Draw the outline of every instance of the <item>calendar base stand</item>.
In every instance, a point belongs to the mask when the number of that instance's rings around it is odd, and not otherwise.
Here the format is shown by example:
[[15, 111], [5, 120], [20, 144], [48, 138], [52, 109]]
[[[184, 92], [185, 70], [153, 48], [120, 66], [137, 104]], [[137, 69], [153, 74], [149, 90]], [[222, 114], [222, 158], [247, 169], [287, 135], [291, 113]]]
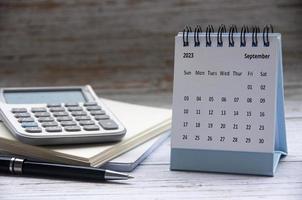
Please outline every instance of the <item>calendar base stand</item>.
[[172, 148], [171, 153], [171, 170], [203, 171], [210, 172], [234, 173], [241, 174], [248, 174], [270, 176], [274, 176], [277, 166], [282, 155], [286, 154], [280, 151], [276, 151], [273, 153], [244, 152], [229, 151], [207, 150], [182, 149], [176, 148]]

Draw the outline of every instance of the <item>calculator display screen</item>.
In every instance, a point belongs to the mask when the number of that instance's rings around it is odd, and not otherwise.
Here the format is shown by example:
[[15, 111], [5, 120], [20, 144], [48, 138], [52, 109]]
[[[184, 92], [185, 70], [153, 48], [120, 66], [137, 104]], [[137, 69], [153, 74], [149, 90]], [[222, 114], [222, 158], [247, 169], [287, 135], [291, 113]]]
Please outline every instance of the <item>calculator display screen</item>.
[[46, 103], [47, 104], [68, 103], [86, 102], [86, 99], [81, 89], [71, 89], [69, 90], [29, 90], [21, 91], [23, 90], [9, 91], [4, 91], [4, 97], [7, 104], [42, 104]]

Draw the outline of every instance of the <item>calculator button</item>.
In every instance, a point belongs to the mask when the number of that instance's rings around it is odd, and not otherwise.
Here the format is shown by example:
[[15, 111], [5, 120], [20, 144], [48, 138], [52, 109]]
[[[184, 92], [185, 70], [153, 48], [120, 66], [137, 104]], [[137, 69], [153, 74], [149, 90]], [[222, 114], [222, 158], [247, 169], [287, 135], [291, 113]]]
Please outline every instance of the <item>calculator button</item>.
[[61, 124], [61, 126], [76, 126], [77, 125], [76, 122], [72, 121], [62, 121]]
[[77, 116], [74, 118], [78, 121], [86, 120], [90, 120], [91, 118], [88, 116]]
[[46, 112], [37, 112], [36, 114], [35, 112], [35, 117], [50, 117], [50, 113]]
[[47, 111], [46, 108], [42, 107], [33, 107], [31, 110], [31, 112], [35, 113], [38, 112], [46, 112]]
[[49, 111], [54, 112], [62, 112], [66, 110], [62, 107], [54, 107], [49, 109], [51, 110]]
[[54, 126], [52, 127], [48, 127], [44, 129], [48, 132], [62, 132], [62, 128], [58, 126]]
[[89, 125], [93, 125], [96, 123], [94, 121], [90, 120], [86, 121], [81, 121], [78, 123], [82, 126]]
[[107, 113], [103, 110], [93, 110], [95, 111], [91, 111], [90, 114], [93, 115], [104, 115]]
[[83, 108], [81, 107], [70, 107], [69, 106], [68, 111], [83, 111]]
[[26, 132], [33, 133], [38, 133], [42, 132], [42, 129], [39, 127], [29, 127], [25, 129]]
[[27, 111], [27, 109], [25, 108], [12, 108], [11, 112], [14, 113], [26, 113]]
[[112, 120], [108, 119], [109, 120], [103, 120], [99, 121], [99, 123], [102, 127], [103, 129], [108, 130], [118, 129], [118, 125]]
[[76, 107], [80, 105], [77, 103], [65, 103], [65, 107]]
[[99, 106], [87, 106], [86, 108], [88, 111], [101, 110], [101, 107]]
[[30, 114], [28, 113], [16, 113], [14, 116], [17, 118], [26, 118], [30, 117]]
[[57, 121], [61, 122], [62, 121], [71, 121], [74, 119], [72, 117], [68, 116], [64, 116], [62, 117], [57, 117], [57, 119], [56, 117]]
[[47, 104], [47, 107], [51, 108], [52, 107], [61, 107], [61, 104]]
[[25, 122], [20, 125], [24, 128], [31, 127], [38, 127], [38, 123], [34, 122]]
[[107, 115], [97, 115], [95, 116], [94, 116], [96, 120], [103, 120], [111, 118]]
[[21, 123], [26, 122], [34, 122], [34, 118], [30, 117], [26, 118], [20, 118], [17, 120]]
[[55, 117], [59, 117], [68, 116], [68, 113], [66, 112], [53, 112], [53, 114]]
[[97, 106], [97, 103], [95, 102], [87, 102], [82, 105], [86, 106]]
[[85, 116], [88, 114], [84, 111], [74, 111], [70, 113], [74, 116]]
[[63, 129], [65, 129], [65, 131], [79, 131], [82, 129], [78, 126], [67, 126]]
[[42, 125], [44, 127], [49, 127], [58, 126], [58, 123], [53, 121], [54, 122], [43, 122]]
[[37, 120], [40, 122], [50, 122], [54, 121], [54, 118], [50, 117], [41, 117]]
[[84, 130], [89, 131], [93, 131], [98, 130], [101, 128], [99, 126], [95, 125], [85, 125], [87, 126], [83, 126]]

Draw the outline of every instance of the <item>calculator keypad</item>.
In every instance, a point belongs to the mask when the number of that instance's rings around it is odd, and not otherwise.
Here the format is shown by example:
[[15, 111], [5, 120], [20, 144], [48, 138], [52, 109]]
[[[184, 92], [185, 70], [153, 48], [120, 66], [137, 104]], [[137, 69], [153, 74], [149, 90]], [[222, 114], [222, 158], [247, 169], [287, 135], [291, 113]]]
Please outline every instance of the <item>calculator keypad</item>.
[[16, 113], [15, 116], [17, 118], [26, 118], [31, 117], [29, 113], [27, 112], [23, 113]]
[[34, 122], [25, 122], [21, 123], [21, 125], [23, 128], [32, 127], [38, 127], [38, 123]]
[[63, 121], [59, 124], [62, 124], [60, 125], [64, 127], [67, 126], [73, 126], [77, 125], [77, 123], [73, 121]]
[[101, 110], [101, 107], [99, 106], [88, 106], [85, 108], [89, 111]]
[[38, 120], [40, 122], [50, 122], [54, 121], [54, 118], [52, 117], [39, 117]]
[[52, 112], [62, 112], [66, 110], [62, 107], [53, 107], [49, 109], [51, 113]]
[[41, 117], [50, 117], [50, 113], [46, 112], [38, 112], [33, 115], [36, 115], [34, 116], [38, 118]]
[[95, 102], [88, 102], [84, 103], [84, 106], [96, 106], [98, 104]]
[[26, 130], [24, 131], [31, 133], [41, 133], [42, 131], [43, 130], [39, 127], [29, 127], [24, 129]]
[[113, 120], [109, 119], [105, 120], [103, 120], [99, 121], [99, 124], [106, 130], [110, 130], [117, 129], [118, 127], [118, 126]]
[[42, 107], [33, 107], [31, 110], [31, 112], [35, 113], [38, 112], [46, 112], [47, 111], [46, 108]]
[[12, 108], [11, 112], [18, 121], [20, 125], [26, 132], [31, 133], [42, 133], [44, 129], [46, 133], [59, 133], [63, 134], [67, 132], [87, 132], [103, 130], [115, 130], [119, 128], [118, 124], [110, 118], [102, 108], [95, 102], [88, 102], [81, 105], [77, 103], [55, 104], [49, 104], [45, 107], [19, 108]]
[[102, 115], [106, 114], [105, 111], [101, 110], [92, 110], [94, 111], [90, 111], [90, 114], [95, 116], [96, 115]]
[[90, 120], [86, 121], [81, 121], [78, 123], [82, 126], [89, 125], [93, 125], [96, 123], [94, 121]]
[[100, 127], [96, 125], [87, 125], [83, 127], [85, 129], [83, 130], [90, 131], [95, 131], [100, 129]]
[[51, 108], [52, 107], [61, 107], [61, 104], [47, 104], [47, 107]]
[[65, 129], [65, 131], [81, 131], [81, 127], [79, 126], [66, 126]]
[[13, 113], [26, 113], [27, 111], [27, 109], [25, 108], [14, 108], [10, 111]]
[[109, 116], [104, 114], [105, 115], [96, 115], [94, 116], [95, 120], [102, 120], [109, 119]]
[[68, 116], [68, 113], [66, 112], [53, 112], [53, 114], [52, 112], [53, 116], [57, 117]]
[[85, 116], [88, 114], [84, 111], [72, 111], [71, 114], [73, 116]]
[[88, 116], [77, 116], [76, 115], [75, 120], [80, 121], [85, 120], [89, 120], [92, 118]]
[[64, 116], [62, 117], [57, 117], [57, 119], [56, 117], [57, 121], [61, 122], [62, 121], [71, 121], [74, 119], [72, 117], [68, 116]]
[[34, 122], [34, 118], [30, 117], [26, 118], [20, 118], [17, 120], [21, 123], [26, 122]]
[[42, 127], [49, 127], [58, 126], [59, 124], [58, 123], [53, 121], [54, 122], [45, 122], [41, 123]]
[[83, 108], [81, 107], [75, 106], [77, 107], [70, 107], [69, 106], [68, 111], [83, 111]]
[[66, 102], [65, 107], [76, 107], [80, 105], [77, 103], [67, 103]]
[[46, 127], [46, 131], [49, 132], [62, 132], [62, 128], [58, 126], [54, 126], [52, 127]]

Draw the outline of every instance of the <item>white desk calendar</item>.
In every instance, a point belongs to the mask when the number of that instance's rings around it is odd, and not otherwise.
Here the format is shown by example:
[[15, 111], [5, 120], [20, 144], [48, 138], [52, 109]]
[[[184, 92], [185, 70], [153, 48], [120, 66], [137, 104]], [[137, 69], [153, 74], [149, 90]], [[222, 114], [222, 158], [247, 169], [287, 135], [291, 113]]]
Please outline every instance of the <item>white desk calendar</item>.
[[171, 153], [171, 170], [188, 170], [262, 175], [273, 176], [281, 156], [287, 154], [287, 150], [285, 130], [283, 82], [281, 40], [281, 33], [270, 33], [271, 27], [265, 26], [261, 34], [259, 27], [252, 27], [252, 33], [248, 32], [248, 27], [244, 26], [238, 34], [236, 26], [232, 25], [227, 33], [225, 25], [221, 25], [215, 34], [212, 26], [208, 26], [205, 33], [201, 32], [201, 27], [197, 26], [193, 33], [189, 27], [175, 37], [175, 56], [172, 130]]

